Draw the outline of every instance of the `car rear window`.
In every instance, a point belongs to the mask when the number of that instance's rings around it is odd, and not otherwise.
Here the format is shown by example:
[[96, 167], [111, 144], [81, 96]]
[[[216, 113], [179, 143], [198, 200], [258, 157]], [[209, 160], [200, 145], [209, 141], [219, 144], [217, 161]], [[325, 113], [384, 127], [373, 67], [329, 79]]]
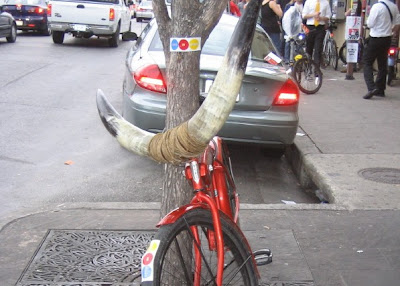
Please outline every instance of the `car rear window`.
[[152, 7], [152, 1], [145, 1], [147, 2], [143, 2], [138, 6], [145, 7]]
[[[224, 56], [228, 47], [229, 41], [233, 33], [235, 27], [233, 25], [225, 23], [219, 23], [214, 29], [207, 40], [202, 50], [202, 54]], [[253, 38], [250, 56], [252, 60], [259, 61], [264, 61], [264, 57], [272, 51], [276, 53], [275, 49], [270, 40], [265, 33], [257, 29]], [[150, 46], [149, 50], [156, 51], [163, 51], [162, 43], [159, 37], [158, 31], [157, 30]]]
[[7, 5], [14, 5], [18, 4], [27, 5], [45, 5], [45, 1], [43, 0], [4, 0], [4, 4]]

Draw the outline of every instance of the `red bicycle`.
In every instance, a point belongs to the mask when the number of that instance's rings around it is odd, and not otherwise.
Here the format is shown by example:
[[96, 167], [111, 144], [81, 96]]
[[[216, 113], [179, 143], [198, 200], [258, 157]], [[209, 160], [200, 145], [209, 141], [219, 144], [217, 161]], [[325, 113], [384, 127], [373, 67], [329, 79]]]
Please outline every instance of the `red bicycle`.
[[221, 138], [215, 136], [205, 151], [199, 158], [194, 158], [185, 164], [185, 175], [194, 190], [194, 196], [191, 203], [174, 210], [164, 217], [158, 224], [159, 230], [142, 259], [142, 285], [258, 285], [258, 276], [257, 265], [263, 265], [272, 262], [271, 250], [266, 249], [252, 253], [250, 246], [238, 225], [239, 201], [233, 177], [230, 158], [226, 147]]
[[[214, 137], [225, 121], [233, 107], [245, 72], [255, 27], [262, 0], [250, 1], [235, 30], [224, 60], [205, 101], [191, 119], [184, 123], [163, 133], [153, 134], [130, 124], [119, 115], [107, 100], [100, 90], [97, 95], [97, 105], [101, 119], [108, 130], [122, 146], [136, 154], [150, 157], [159, 162], [171, 163], [187, 162], [183, 170], [194, 192], [193, 198], [189, 204], [178, 208], [166, 215], [158, 224], [159, 230], [142, 258], [142, 285], [192, 285], [196, 286], [211, 285], [234, 285], [257, 286], [259, 276], [257, 265], [269, 264], [272, 260], [271, 250], [265, 249], [253, 253], [238, 224], [239, 201], [233, 177], [230, 159], [226, 146], [220, 138]], [[204, 118], [215, 124], [204, 124]]]

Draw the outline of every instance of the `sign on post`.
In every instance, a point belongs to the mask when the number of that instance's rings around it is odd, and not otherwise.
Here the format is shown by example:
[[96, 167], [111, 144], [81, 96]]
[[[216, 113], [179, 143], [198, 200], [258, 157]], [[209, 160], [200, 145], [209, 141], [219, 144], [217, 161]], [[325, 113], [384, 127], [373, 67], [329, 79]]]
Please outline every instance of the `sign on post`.
[[357, 16], [348, 16], [346, 19], [345, 38], [347, 42], [346, 45], [347, 50], [346, 59], [348, 63], [357, 63], [358, 59], [358, 49], [359, 47], [358, 42], [360, 38], [361, 30], [361, 25], [362, 21], [361, 17]]
[[348, 16], [346, 19], [345, 39], [348, 40], [359, 40], [361, 31], [361, 17], [355, 16]]

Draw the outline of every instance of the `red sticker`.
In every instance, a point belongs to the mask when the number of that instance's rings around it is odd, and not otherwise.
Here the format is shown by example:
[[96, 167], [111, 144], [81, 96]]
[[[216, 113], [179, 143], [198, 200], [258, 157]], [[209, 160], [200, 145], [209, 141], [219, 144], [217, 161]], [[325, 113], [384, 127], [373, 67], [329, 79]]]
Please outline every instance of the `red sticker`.
[[153, 259], [153, 254], [149, 253], [147, 253], [143, 258], [143, 264], [146, 265], [150, 264]]
[[183, 39], [179, 41], [179, 46], [181, 50], [186, 50], [189, 46], [189, 44], [187, 40]]

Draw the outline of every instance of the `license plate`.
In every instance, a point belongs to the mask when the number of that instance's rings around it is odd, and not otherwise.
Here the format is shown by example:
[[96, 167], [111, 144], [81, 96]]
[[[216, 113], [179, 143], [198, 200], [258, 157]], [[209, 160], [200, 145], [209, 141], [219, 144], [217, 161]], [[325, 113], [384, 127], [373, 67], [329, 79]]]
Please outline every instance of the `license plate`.
[[77, 24], [73, 26], [74, 28], [74, 30], [79, 31], [86, 31], [87, 27], [86, 25], [81, 25]]
[[[205, 86], [204, 90], [205, 94], [209, 94], [208, 93], [213, 83], [213, 80], [206, 80], [205, 82]], [[236, 98], [236, 102], [238, 102], [240, 97], [239, 93]]]
[[23, 26], [23, 21], [21, 21], [17, 20], [16, 22], [17, 26]]

